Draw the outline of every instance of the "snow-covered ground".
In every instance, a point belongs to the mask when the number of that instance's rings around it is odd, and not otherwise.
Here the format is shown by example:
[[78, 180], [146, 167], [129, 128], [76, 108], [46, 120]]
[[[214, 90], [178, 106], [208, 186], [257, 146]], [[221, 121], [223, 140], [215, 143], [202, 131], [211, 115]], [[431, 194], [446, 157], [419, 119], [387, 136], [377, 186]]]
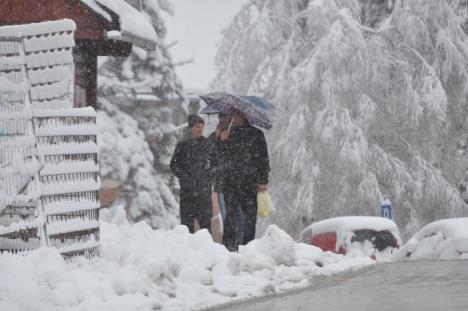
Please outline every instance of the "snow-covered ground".
[[314, 275], [329, 275], [374, 264], [373, 260], [357, 252], [344, 256], [322, 251], [316, 247], [295, 243], [292, 238], [276, 226], [270, 226], [263, 237], [240, 249], [239, 253], [229, 253], [223, 246], [213, 242], [208, 232], [203, 230], [191, 235], [185, 227], [180, 226], [168, 231], [151, 229], [146, 223], [128, 224], [122, 210], [116, 213], [103, 215], [105, 220], [101, 226], [101, 256], [92, 260], [77, 258], [69, 262], [64, 260], [56, 249], [40, 249], [24, 255], [0, 255], [0, 310], [161, 310], [192, 310], [256, 296], [266, 295], [306, 286], [314, 282]]

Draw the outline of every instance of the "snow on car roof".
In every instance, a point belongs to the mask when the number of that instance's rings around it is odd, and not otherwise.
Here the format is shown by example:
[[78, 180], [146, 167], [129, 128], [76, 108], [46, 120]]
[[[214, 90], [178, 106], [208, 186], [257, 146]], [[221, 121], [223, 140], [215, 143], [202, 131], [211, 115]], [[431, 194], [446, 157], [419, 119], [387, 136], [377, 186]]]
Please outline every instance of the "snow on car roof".
[[110, 10], [119, 16], [120, 30], [123, 35], [128, 34], [144, 40], [147, 40], [156, 43], [158, 39], [155, 29], [143, 14], [129, 4], [122, 0], [80, 0], [93, 10], [96, 13], [108, 20], [110, 20], [111, 16], [100, 7], [102, 6]]
[[303, 232], [311, 232], [314, 234], [320, 234], [328, 232], [345, 231], [353, 231], [363, 229], [369, 229], [377, 231], [387, 230], [393, 233], [398, 233], [398, 229], [396, 225], [393, 221], [386, 218], [381, 217], [363, 216], [346, 216], [344, 217], [340, 217], [332, 218], [324, 220], [314, 223], [306, 228]]
[[438, 232], [442, 232], [442, 233], [446, 238], [451, 237], [455, 237], [464, 236], [468, 237], [468, 217], [463, 218], [454, 218], [439, 220], [431, 223], [422, 228], [420, 231], [418, 231], [414, 237], [415, 239], [419, 240], [427, 236]]

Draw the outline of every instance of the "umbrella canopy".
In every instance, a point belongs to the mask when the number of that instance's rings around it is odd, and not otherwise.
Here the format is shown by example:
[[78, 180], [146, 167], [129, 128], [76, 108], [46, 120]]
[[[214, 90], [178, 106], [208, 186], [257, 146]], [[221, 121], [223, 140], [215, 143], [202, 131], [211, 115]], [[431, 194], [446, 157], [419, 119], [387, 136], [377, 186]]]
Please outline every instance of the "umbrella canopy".
[[240, 96], [243, 98], [256, 105], [264, 110], [273, 110], [277, 108], [272, 104], [264, 99], [260, 97], [254, 96]]
[[219, 114], [220, 112], [220, 111], [212, 107], [208, 106], [204, 107], [199, 113], [200, 114], [209, 114], [207, 115], [214, 114]]
[[216, 92], [200, 96], [200, 98], [205, 101], [208, 106], [215, 109], [224, 114], [228, 114], [235, 110], [242, 112], [246, 117], [249, 123], [252, 125], [263, 128], [268, 129], [272, 128], [272, 124], [267, 116], [264, 109], [244, 97], [230, 94], [222, 92]]
[[[260, 97], [254, 96], [239, 96], [260, 108], [266, 111], [273, 110], [277, 108], [272, 104], [264, 99]], [[207, 114], [207, 115], [220, 113], [220, 111], [210, 106], [206, 106], [198, 113], [203, 114]]]

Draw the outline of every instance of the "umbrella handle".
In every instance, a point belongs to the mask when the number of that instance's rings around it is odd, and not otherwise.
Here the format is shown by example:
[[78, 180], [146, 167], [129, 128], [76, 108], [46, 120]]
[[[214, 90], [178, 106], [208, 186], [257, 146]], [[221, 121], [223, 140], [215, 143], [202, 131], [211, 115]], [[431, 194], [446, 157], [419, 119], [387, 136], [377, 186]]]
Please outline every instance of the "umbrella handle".
[[227, 132], [229, 133], [231, 128], [233, 124], [233, 121], [235, 120], [232, 119], [228, 127]]

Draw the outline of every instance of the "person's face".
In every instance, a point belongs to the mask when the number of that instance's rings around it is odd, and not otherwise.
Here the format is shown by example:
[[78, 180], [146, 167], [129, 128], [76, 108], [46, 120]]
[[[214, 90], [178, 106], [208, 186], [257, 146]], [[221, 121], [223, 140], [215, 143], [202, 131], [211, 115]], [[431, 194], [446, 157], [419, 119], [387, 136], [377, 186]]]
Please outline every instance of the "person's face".
[[200, 138], [203, 134], [204, 128], [204, 124], [202, 123], [196, 123], [191, 129], [191, 137], [197, 139], [195, 138]]

